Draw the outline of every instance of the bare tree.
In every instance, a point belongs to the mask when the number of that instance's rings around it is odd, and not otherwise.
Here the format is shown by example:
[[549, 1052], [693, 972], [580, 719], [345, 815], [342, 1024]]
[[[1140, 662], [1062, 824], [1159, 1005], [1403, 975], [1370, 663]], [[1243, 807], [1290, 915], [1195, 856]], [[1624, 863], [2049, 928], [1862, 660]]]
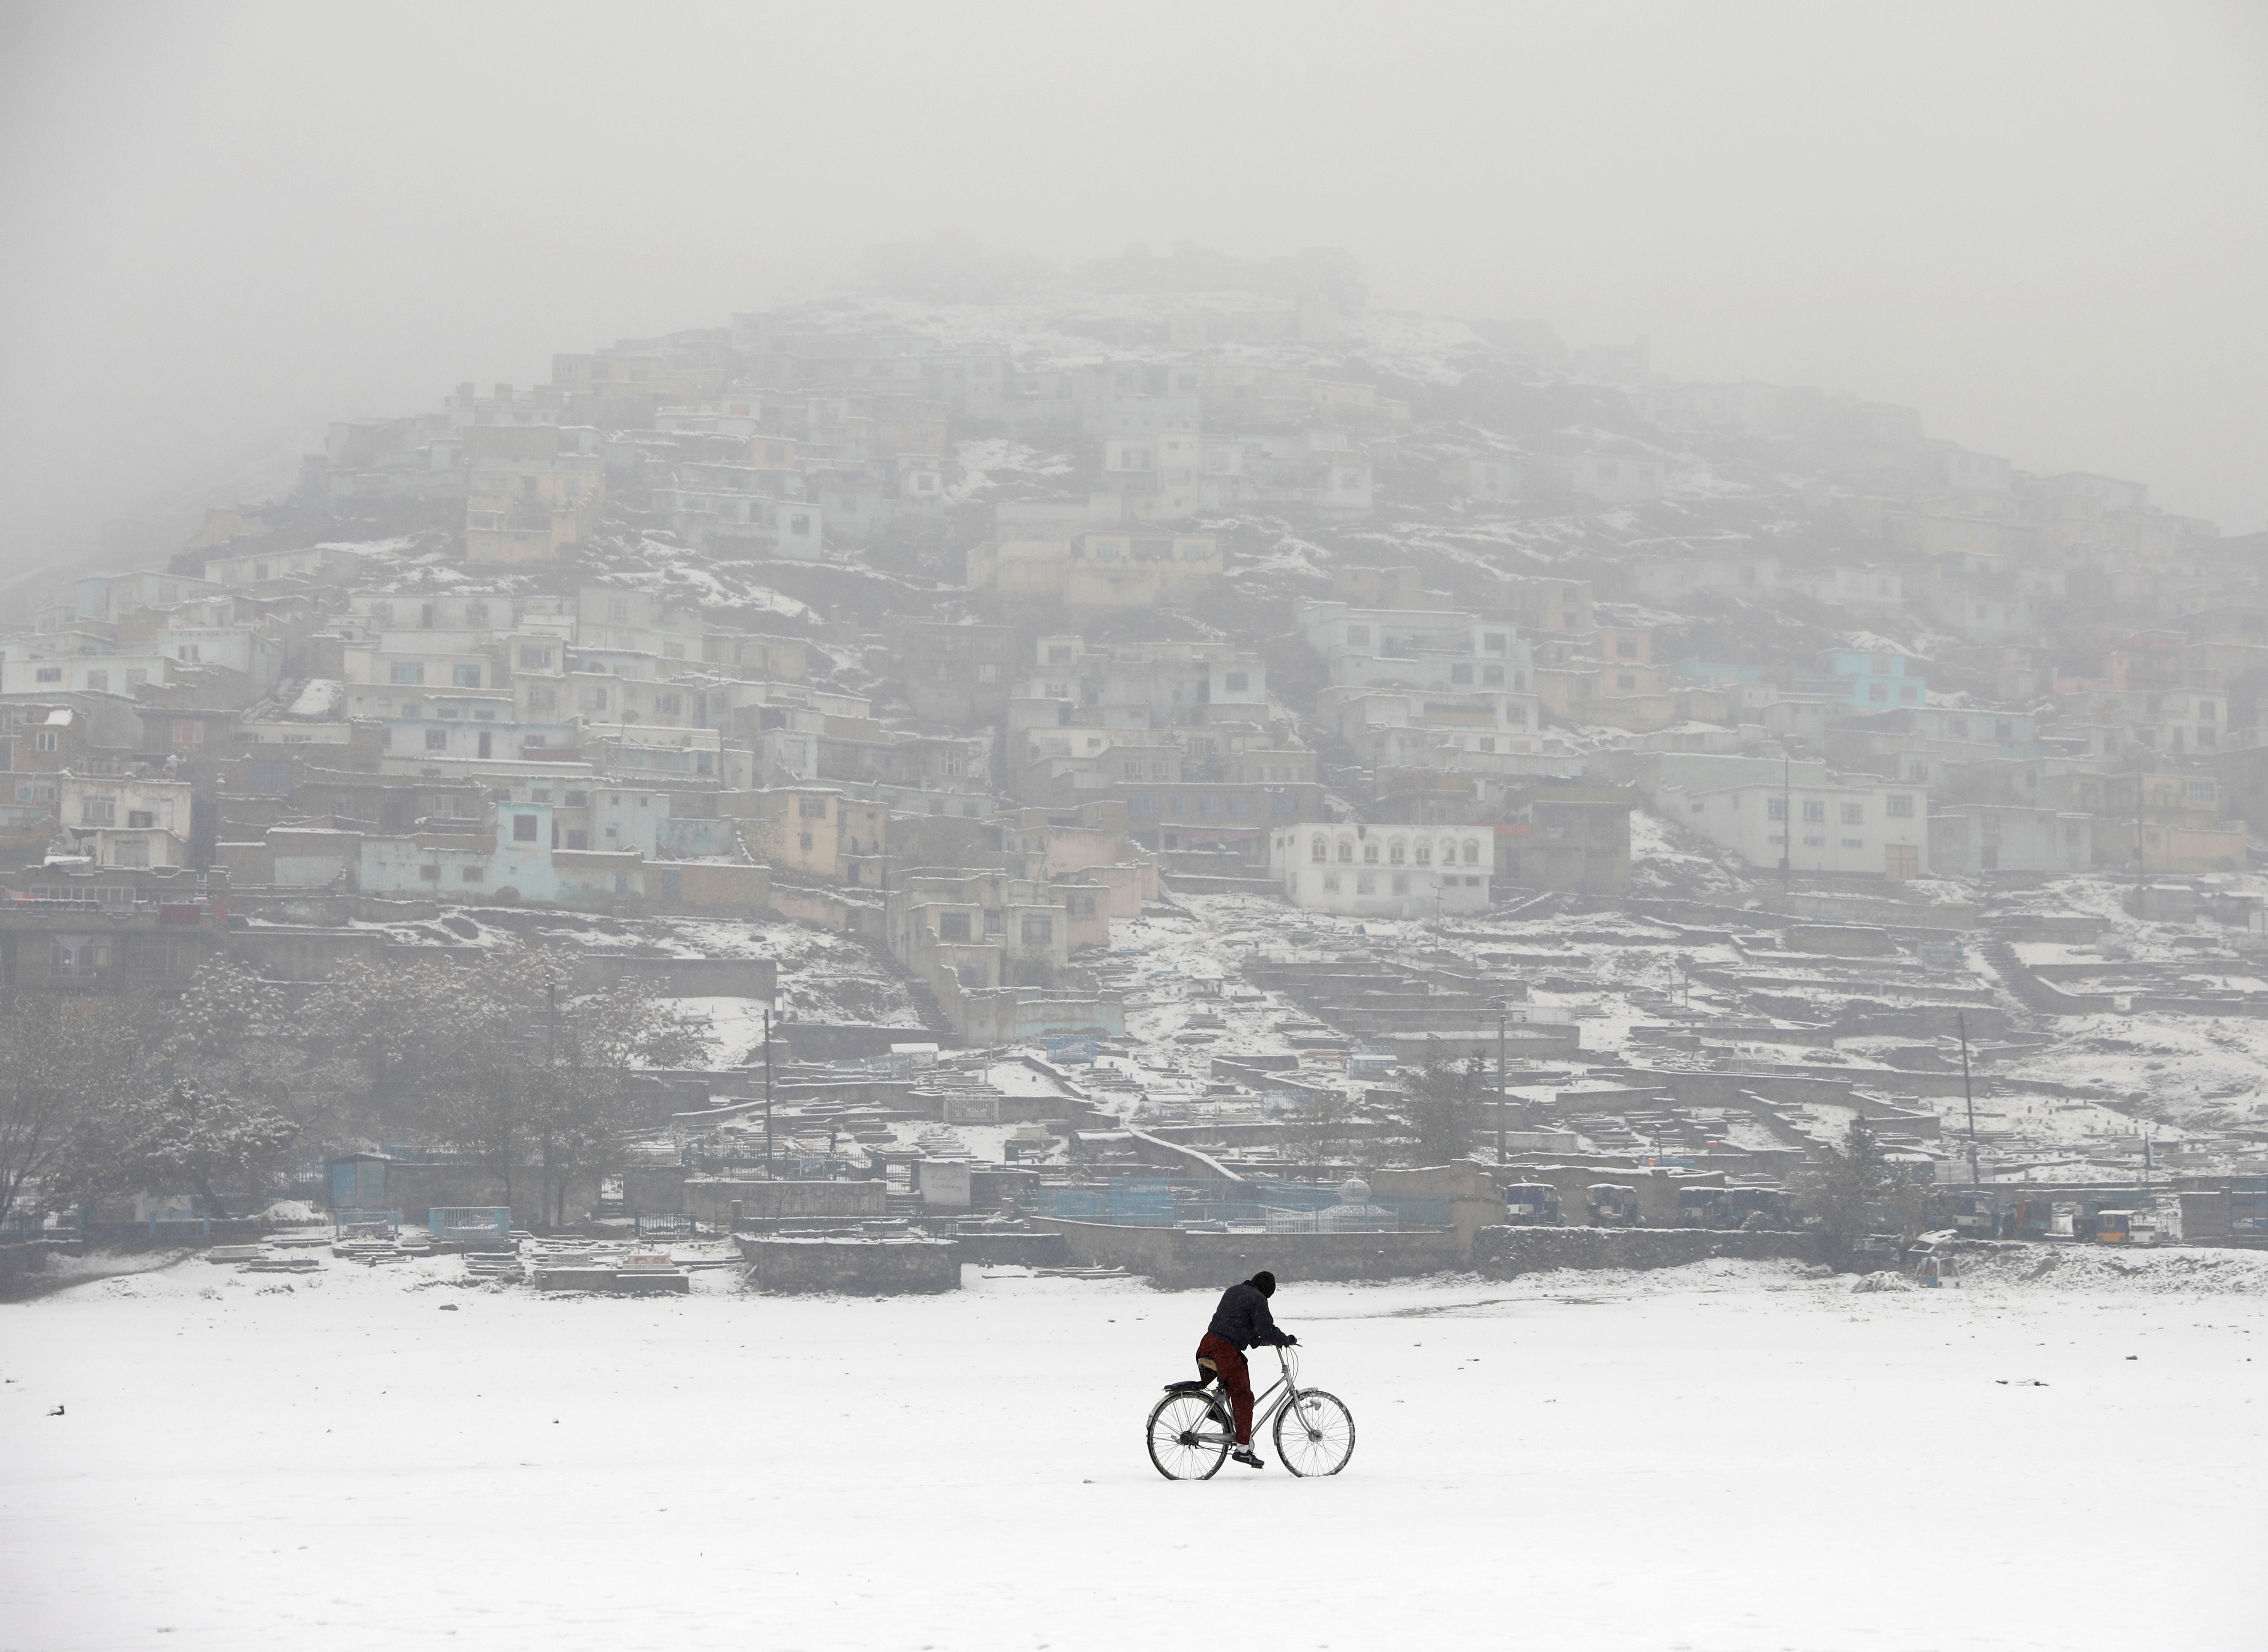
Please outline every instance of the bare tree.
[[52, 1203], [66, 1148], [105, 1097], [129, 1084], [144, 1062], [132, 1007], [117, 1002], [16, 992], [0, 999], [0, 1217], [21, 1205], [34, 1213]]

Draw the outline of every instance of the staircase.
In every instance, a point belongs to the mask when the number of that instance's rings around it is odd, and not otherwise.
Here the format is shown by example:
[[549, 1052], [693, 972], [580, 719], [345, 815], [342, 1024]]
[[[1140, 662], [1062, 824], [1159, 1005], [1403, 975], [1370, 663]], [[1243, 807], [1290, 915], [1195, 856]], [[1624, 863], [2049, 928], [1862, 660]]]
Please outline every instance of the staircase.
[[914, 976], [908, 982], [909, 996], [922, 1027], [929, 1032], [950, 1037], [954, 1031], [929, 982]]

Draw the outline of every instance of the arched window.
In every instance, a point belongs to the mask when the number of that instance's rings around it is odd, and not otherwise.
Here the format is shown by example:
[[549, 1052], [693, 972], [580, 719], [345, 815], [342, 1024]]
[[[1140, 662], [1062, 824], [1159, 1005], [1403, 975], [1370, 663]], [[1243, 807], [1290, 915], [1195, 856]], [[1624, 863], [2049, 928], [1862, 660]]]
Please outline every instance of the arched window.
[[1431, 845], [1422, 839], [1415, 845], [1415, 860], [1417, 864], [1421, 866], [1431, 865]]
[[1322, 833], [1314, 836], [1311, 841], [1311, 861], [1315, 863], [1325, 863], [1328, 859], [1328, 841]]
[[1444, 866], [1454, 866], [1456, 863], [1456, 846], [1453, 840], [1444, 838], [1440, 843], [1440, 863]]
[[1463, 855], [1464, 863], [1468, 867], [1478, 864], [1479, 847], [1477, 841], [1468, 839], [1463, 845]]
[[1379, 858], [1379, 847], [1375, 841], [1364, 843], [1363, 857], [1365, 864], [1376, 864]]
[[1389, 848], [1389, 864], [1401, 865], [1405, 863], [1405, 846], [1403, 841], [1397, 839], [1391, 841]]
[[1352, 839], [1343, 838], [1338, 841], [1337, 858], [1341, 863], [1351, 863], [1354, 858]]

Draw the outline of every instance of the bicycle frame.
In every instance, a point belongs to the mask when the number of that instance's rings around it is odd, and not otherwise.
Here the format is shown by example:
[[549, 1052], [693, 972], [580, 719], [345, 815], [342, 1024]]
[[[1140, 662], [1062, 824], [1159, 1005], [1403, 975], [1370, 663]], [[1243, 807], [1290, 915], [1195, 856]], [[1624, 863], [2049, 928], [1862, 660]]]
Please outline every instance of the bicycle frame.
[[[1281, 1345], [1274, 1348], [1279, 1358], [1280, 1377], [1263, 1391], [1255, 1395], [1251, 1435], [1256, 1442], [1263, 1437], [1264, 1430], [1272, 1427], [1279, 1413], [1290, 1404], [1299, 1391], [1297, 1384], [1298, 1364], [1295, 1355]], [[1204, 1433], [1194, 1435], [1201, 1443], [1234, 1444], [1233, 1418], [1228, 1433]], [[1229, 1403], [1226, 1391], [1219, 1387], [1218, 1378], [1207, 1391], [1210, 1399], [1225, 1406]]]

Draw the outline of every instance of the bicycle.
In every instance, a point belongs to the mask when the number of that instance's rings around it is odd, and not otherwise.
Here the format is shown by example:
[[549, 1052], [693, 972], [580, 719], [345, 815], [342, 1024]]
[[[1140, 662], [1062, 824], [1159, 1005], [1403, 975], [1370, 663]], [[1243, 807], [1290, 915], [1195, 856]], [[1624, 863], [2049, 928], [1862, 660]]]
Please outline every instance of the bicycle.
[[[1321, 1390], [1298, 1386], [1298, 1360], [1286, 1347], [1277, 1347], [1281, 1375], [1254, 1403], [1254, 1436], [1270, 1426], [1278, 1459], [1297, 1478], [1336, 1475], [1351, 1458], [1357, 1435], [1350, 1409], [1335, 1396]], [[1174, 1382], [1149, 1415], [1146, 1443], [1152, 1465], [1169, 1479], [1207, 1479], [1216, 1473], [1235, 1443], [1230, 1399], [1208, 1378]]]

